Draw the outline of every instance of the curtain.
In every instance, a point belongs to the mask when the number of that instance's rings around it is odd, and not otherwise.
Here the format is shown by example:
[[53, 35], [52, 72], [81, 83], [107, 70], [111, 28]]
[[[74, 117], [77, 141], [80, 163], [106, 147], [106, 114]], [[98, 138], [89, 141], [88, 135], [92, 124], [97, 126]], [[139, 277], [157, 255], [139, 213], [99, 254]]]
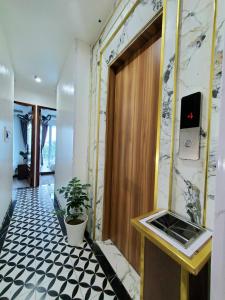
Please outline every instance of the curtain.
[[43, 166], [43, 149], [45, 144], [48, 128], [48, 124], [42, 124], [42, 128], [41, 143], [41, 166]]
[[43, 158], [43, 148], [44, 148], [47, 135], [48, 129], [48, 124], [51, 119], [51, 116], [49, 115], [47, 116], [42, 116], [41, 121], [42, 128], [41, 141], [41, 165], [42, 167], [44, 163]]
[[25, 148], [25, 151], [27, 151], [28, 146], [27, 135], [28, 123], [26, 119], [20, 118], [20, 122], [22, 135]]
[[22, 115], [19, 114], [17, 115], [20, 120], [21, 129], [24, 145], [25, 147], [25, 151], [27, 154], [28, 150], [28, 135], [27, 133], [28, 129], [28, 125], [29, 123], [32, 119], [32, 114], [28, 114]]

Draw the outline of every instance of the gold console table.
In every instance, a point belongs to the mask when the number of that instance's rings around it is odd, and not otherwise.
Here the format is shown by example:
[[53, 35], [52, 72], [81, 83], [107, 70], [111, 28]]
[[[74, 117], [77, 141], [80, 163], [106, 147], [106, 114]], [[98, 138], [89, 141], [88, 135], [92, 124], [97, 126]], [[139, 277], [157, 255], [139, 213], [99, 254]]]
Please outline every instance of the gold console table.
[[182, 253], [175, 247], [160, 237], [140, 222], [140, 220], [153, 214], [154, 214], [160, 210], [157, 210], [133, 219], [131, 220], [132, 224], [141, 235], [141, 256], [140, 260], [141, 284], [141, 300], [208, 300], [209, 278], [209, 269], [208, 265], [211, 254], [211, 239], [206, 242], [192, 257], [188, 257]]

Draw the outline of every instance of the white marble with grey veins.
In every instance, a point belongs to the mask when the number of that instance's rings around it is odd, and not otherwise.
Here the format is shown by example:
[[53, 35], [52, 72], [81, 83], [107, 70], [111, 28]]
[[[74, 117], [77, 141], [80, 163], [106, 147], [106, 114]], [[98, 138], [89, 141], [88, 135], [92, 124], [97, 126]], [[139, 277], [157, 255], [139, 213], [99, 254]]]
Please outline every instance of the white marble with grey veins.
[[139, 300], [140, 298], [140, 277], [137, 273], [124, 257], [114, 244], [109, 240], [107, 240], [103, 242], [99, 241], [97, 242], [99, 246], [109, 262], [116, 273], [118, 277], [123, 284], [129, 294], [133, 300]]
[[206, 226], [213, 229], [215, 205], [214, 201], [215, 195], [215, 188], [216, 164], [217, 158], [218, 138], [218, 127], [221, 97], [222, 73], [222, 64], [224, 55], [223, 50], [224, 41], [225, 35], [225, 18], [224, 14], [225, 10], [225, 1], [219, 0], [218, 3], [218, 12], [216, 24], [216, 45], [214, 61], [214, 75], [212, 97], [212, 105], [211, 126], [210, 147], [208, 173], [208, 179], [207, 202], [207, 211]]
[[[206, 142], [208, 119], [208, 104], [209, 94], [210, 72], [213, 22], [213, 0], [192, 0], [190, 1], [183, 1], [181, 20], [178, 71], [176, 111], [174, 161], [173, 184], [173, 200], [172, 204], [173, 210], [180, 214], [197, 223], [202, 223], [204, 200], [204, 171], [206, 155]], [[202, 92], [202, 115], [201, 126], [202, 130], [200, 150], [200, 158], [198, 161], [182, 160], [178, 157], [179, 139], [180, 108], [181, 98], [186, 95], [198, 91]]]
[[[175, 128], [175, 143], [173, 179], [173, 210], [198, 223], [202, 222], [203, 208], [204, 176], [204, 166], [206, 151], [208, 111], [209, 83], [211, 55], [213, 12], [213, 0], [182, 0], [180, 41], [179, 48], [179, 61], [176, 104], [177, 108]], [[101, 240], [102, 234], [104, 175], [105, 149], [105, 129], [108, 70], [109, 65], [121, 52], [137, 34], [155, 15], [162, 5], [162, 1], [152, 0], [142, 0], [106, 48], [102, 57], [101, 83], [99, 92], [100, 52], [108, 42], [111, 36], [136, 1], [137, 0], [123, 1], [121, 12], [117, 12], [93, 50], [92, 75], [92, 106], [91, 117], [89, 177], [93, 188], [91, 196], [95, 196], [94, 188], [96, 183], [96, 164], [98, 105], [98, 96], [100, 91], [100, 113], [98, 173], [96, 206], [96, 225], [95, 229], [96, 239]], [[174, 67], [175, 49], [177, 0], [167, 0], [167, 8], [165, 50], [164, 57], [162, 99], [160, 145], [158, 192], [158, 207], [167, 208], [169, 195], [171, 135], [172, 123], [172, 102], [174, 90]], [[201, 158], [198, 162], [180, 160], [177, 155], [178, 149], [180, 110], [180, 97], [200, 90], [203, 94], [203, 107], [201, 135]], [[225, 34], [225, 22], [222, 16], [225, 9], [225, 4], [224, 0], [218, 0], [217, 34], [215, 60], [215, 73], [213, 89], [212, 128], [210, 144], [210, 151], [208, 175], [208, 196], [207, 225], [212, 228], [215, 188], [214, 184], [217, 141], [217, 123], [219, 110], [222, 64], [222, 45]]]
[[177, 9], [177, 0], [168, 0], [166, 9], [167, 13], [166, 19], [165, 42], [164, 60], [163, 73], [161, 115], [160, 142], [159, 166], [158, 175], [158, 207], [168, 209], [170, 170], [171, 146], [172, 118], [172, 105], [174, 89], [174, 72], [176, 37], [176, 31]]

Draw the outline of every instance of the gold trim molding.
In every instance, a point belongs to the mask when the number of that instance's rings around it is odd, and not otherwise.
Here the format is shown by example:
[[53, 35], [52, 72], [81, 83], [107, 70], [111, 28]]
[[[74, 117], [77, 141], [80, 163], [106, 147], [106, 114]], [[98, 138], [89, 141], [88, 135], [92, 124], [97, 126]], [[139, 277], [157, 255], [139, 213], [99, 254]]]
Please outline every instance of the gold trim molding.
[[173, 95], [172, 112], [172, 124], [171, 141], [171, 145], [170, 156], [171, 154], [170, 161], [170, 165], [169, 186], [169, 190], [168, 209], [172, 211], [172, 207], [173, 187], [173, 177], [174, 157], [174, 142], [175, 132], [176, 112], [177, 91], [177, 76], [178, 68], [179, 48], [179, 44], [180, 24], [181, 4], [181, 0], [178, 0], [177, 5], [177, 11], [176, 32], [175, 52], [174, 73], [174, 91]]
[[207, 136], [206, 153], [205, 168], [205, 172], [204, 177], [205, 175], [204, 182], [204, 200], [203, 215], [203, 219], [202, 224], [205, 228], [206, 225], [207, 213], [207, 205], [208, 195], [207, 197], [208, 191], [208, 167], [209, 163], [210, 147], [211, 129], [211, 125], [212, 105], [212, 96], [213, 86], [215, 62], [215, 56], [216, 36], [216, 27], [217, 15], [218, 1], [214, 0], [214, 6], [213, 25], [212, 38], [211, 59], [210, 73], [209, 92], [208, 111], [208, 115]]
[[180, 288], [180, 300], [189, 300], [189, 272], [185, 270], [185, 269], [181, 267], [181, 271]]
[[165, 46], [165, 36], [166, 26], [167, 6], [167, 0], [163, 0], [163, 8], [162, 29], [162, 39], [161, 48], [160, 69], [159, 90], [158, 106], [157, 127], [156, 146], [155, 167], [155, 173], [154, 194], [154, 200], [153, 207], [154, 211], [157, 207], [158, 199], [158, 181], [159, 167], [160, 147], [160, 143], [161, 123], [162, 101], [163, 99], [163, 80], [164, 66]]
[[142, 234], [141, 237], [141, 249], [140, 266], [140, 277], [141, 275], [140, 282], [140, 299], [143, 300], [144, 296], [144, 271], [145, 259], [144, 261], [145, 257], [145, 238]]

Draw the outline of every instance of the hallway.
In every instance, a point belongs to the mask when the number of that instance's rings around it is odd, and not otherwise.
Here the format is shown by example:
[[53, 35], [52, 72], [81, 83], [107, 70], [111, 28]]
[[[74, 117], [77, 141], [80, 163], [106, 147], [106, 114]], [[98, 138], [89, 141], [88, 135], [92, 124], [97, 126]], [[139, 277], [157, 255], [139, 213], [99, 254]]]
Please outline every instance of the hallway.
[[24, 300], [55, 299], [118, 299], [91, 248], [89, 243], [86, 240], [81, 247], [71, 247], [67, 245], [63, 232], [63, 221], [53, 214], [54, 206], [57, 207], [56, 200], [54, 204], [54, 185], [44, 185], [37, 189], [27, 188], [17, 190], [13, 203], [14, 209], [11, 207], [9, 214], [12, 214], [11, 220], [7, 230], [8, 217], [0, 233], [0, 248], [1, 252], [0, 261], [0, 300], [15, 299]]
[[225, 178], [225, 141], [223, 137], [225, 129], [225, 6], [225, 0], [51, 0], [44, 1], [25, 0], [0, 0], [0, 237], [0, 300], [115, 300], [225, 300]]

